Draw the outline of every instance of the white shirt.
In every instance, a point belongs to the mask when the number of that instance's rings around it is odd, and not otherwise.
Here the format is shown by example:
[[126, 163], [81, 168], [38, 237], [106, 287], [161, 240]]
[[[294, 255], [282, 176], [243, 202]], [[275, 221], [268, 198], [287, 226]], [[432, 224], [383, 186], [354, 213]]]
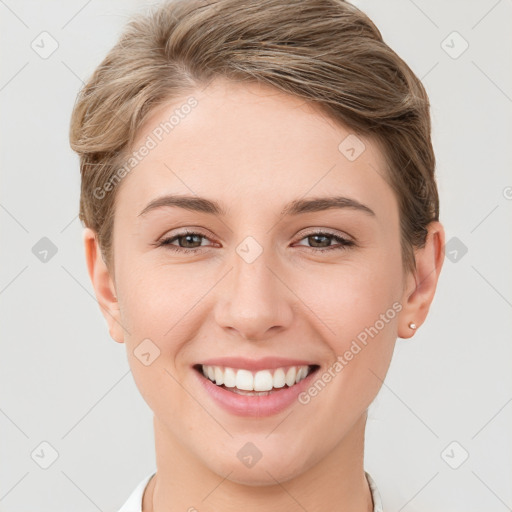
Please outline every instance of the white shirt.
[[[142, 512], [142, 500], [145, 489], [149, 481], [156, 472], [151, 472], [139, 483], [127, 500], [118, 512]], [[374, 506], [373, 512], [383, 512], [382, 504], [380, 495], [374, 480], [366, 471], [365, 473], [372, 495]]]

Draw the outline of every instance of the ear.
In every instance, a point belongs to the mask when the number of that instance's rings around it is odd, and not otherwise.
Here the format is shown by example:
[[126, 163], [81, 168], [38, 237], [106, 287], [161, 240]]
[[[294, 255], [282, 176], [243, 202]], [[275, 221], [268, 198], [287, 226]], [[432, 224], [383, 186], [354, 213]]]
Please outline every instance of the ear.
[[422, 249], [415, 249], [416, 271], [408, 274], [401, 303], [403, 307], [399, 317], [398, 336], [405, 339], [413, 336], [416, 330], [409, 328], [409, 323], [414, 323], [418, 328], [425, 321], [431, 304], [433, 300], [444, 258], [445, 235], [443, 226], [440, 222], [434, 221], [427, 226], [428, 232], [425, 245]]
[[97, 301], [108, 325], [110, 335], [117, 343], [124, 343], [124, 330], [121, 324], [119, 304], [116, 296], [114, 283], [110, 275], [110, 273], [103, 259], [99, 245], [96, 232], [89, 228], [85, 228], [83, 234], [83, 239], [88, 273], [92, 283]]

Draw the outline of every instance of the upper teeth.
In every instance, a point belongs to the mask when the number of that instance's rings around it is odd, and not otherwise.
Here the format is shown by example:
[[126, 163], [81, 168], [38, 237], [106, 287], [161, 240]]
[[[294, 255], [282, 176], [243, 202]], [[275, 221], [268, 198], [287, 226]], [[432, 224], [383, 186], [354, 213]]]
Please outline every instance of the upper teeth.
[[235, 387], [241, 390], [252, 391], [268, 391], [274, 388], [282, 388], [286, 385], [291, 386], [303, 379], [308, 375], [309, 366], [293, 366], [285, 368], [278, 368], [274, 370], [261, 370], [254, 373], [248, 370], [226, 367], [202, 365], [202, 371], [204, 376], [218, 385], [224, 384], [227, 387]]

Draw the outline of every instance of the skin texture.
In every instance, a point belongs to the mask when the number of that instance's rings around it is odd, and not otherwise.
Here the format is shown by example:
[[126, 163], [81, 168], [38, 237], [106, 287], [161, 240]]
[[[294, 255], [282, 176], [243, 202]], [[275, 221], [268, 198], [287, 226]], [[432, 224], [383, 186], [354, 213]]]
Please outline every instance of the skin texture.
[[[125, 344], [135, 383], [154, 414], [157, 472], [145, 491], [144, 511], [213, 510], [331, 511], [360, 512], [372, 510], [372, 502], [363, 467], [364, 432], [368, 407], [377, 394], [388, 369], [397, 337], [408, 338], [415, 333], [407, 325], [412, 321], [420, 328], [428, 313], [443, 262], [444, 230], [439, 222], [430, 223], [426, 247], [416, 251], [417, 273], [405, 275], [402, 268], [398, 208], [394, 193], [382, 176], [385, 171], [383, 156], [378, 147], [364, 137], [365, 151], [352, 163], [337, 149], [341, 141], [352, 132], [297, 98], [263, 86], [218, 80], [192, 93], [199, 103], [122, 181], [118, 190], [113, 239], [114, 270], [105, 267], [94, 232], [86, 227], [84, 237], [89, 275], [113, 340]], [[301, 358], [321, 365], [320, 374], [346, 352], [358, 334], [379, 319], [397, 301], [402, 308], [313, 400], [305, 405], [296, 403], [277, 415], [257, 419], [235, 416], [217, 406], [202, 388], [192, 366], [202, 359], [228, 355], [256, 359], [266, 356]], [[339, 195], [355, 198], [375, 211], [375, 217], [350, 207], [307, 213], [290, 218], [279, 215], [284, 205], [293, 199]], [[150, 201], [168, 193], [194, 195], [216, 200], [228, 210], [225, 218], [166, 206], [139, 216]], [[187, 95], [155, 110], [140, 131], [135, 147], [139, 147], [154, 128], [186, 100]], [[154, 243], [184, 231], [184, 227], [200, 231], [206, 238], [176, 239], [173, 246], [203, 247], [203, 253], [177, 253]], [[147, 367], [134, 355], [135, 348], [147, 337], [160, 349], [160, 356]], [[235, 250], [247, 236], [252, 236], [264, 250], [256, 260], [248, 264]], [[236, 454], [246, 442], [252, 442], [262, 452], [262, 459], [250, 469], [242, 464]], [[336, 239], [311, 239], [310, 232], [326, 231], [355, 241], [353, 246], [322, 252], [321, 248], [338, 245]]]

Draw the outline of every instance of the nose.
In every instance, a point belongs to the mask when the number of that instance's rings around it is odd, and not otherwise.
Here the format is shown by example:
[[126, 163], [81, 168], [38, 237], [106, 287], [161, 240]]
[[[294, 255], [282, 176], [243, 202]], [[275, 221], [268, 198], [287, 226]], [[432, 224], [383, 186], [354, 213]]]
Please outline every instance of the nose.
[[262, 341], [276, 335], [279, 331], [287, 329], [293, 320], [293, 303], [296, 298], [286, 285], [286, 281], [266, 258], [265, 251], [251, 264], [245, 261], [236, 254], [233, 260], [233, 268], [224, 281], [224, 285], [219, 291], [219, 298], [216, 305], [215, 318], [218, 325], [224, 330], [250, 341]]

